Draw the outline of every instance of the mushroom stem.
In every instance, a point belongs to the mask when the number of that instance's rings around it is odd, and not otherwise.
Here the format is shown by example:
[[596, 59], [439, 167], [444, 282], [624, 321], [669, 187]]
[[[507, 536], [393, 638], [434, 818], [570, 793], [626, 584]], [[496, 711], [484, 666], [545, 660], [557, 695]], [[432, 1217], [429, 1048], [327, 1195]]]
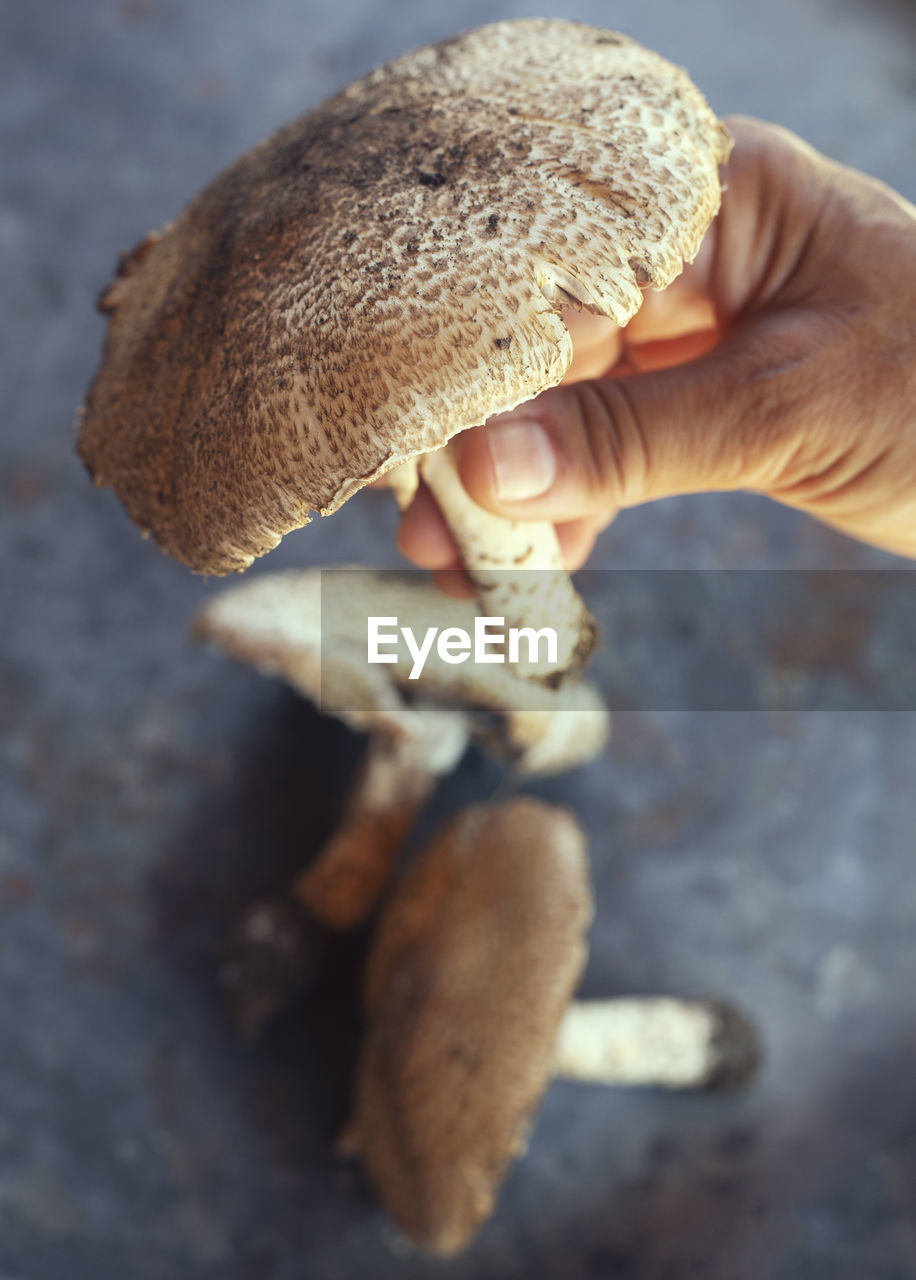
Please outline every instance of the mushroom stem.
[[759, 1044], [755, 1031], [744, 1015], [726, 1003], [706, 1000], [689, 1001], [665, 997], [646, 997], [573, 1002], [565, 1013], [558, 1032], [554, 1074], [576, 1080], [611, 1085], [664, 1087], [673, 1089], [706, 1088], [740, 1083], [748, 1078], [759, 1061]]
[[293, 895], [320, 922], [331, 929], [351, 929], [362, 923], [371, 912], [388, 879], [404, 840], [440, 776], [454, 767], [468, 743], [468, 727], [460, 714], [429, 712], [422, 722], [422, 729], [395, 741], [383, 732], [372, 735], [356, 779], [347, 798], [342, 822], [307, 870], [295, 879]]
[[506, 626], [539, 630], [548, 626], [557, 632], [556, 663], [521, 661], [516, 665], [522, 674], [546, 679], [583, 667], [597, 641], [597, 628], [565, 569], [554, 526], [550, 523], [510, 521], [486, 511], [469, 497], [458, 475], [454, 447], [449, 445], [421, 457], [420, 474], [433, 494], [458, 547], [464, 566], [476, 589], [481, 610], [485, 615], [503, 618]]
[[610, 719], [606, 706], [593, 685], [583, 682], [575, 685], [567, 685], [561, 690], [562, 702], [557, 708], [534, 707], [526, 709], [516, 708], [506, 712], [502, 731], [507, 751], [515, 754], [515, 768], [521, 776], [549, 775], [561, 772], [592, 760], [599, 756], [607, 743], [610, 731]]
[[386, 481], [394, 496], [399, 510], [403, 513], [411, 503], [416, 494], [419, 482], [419, 469], [417, 459], [413, 458], [390, 470], [386, 476]]

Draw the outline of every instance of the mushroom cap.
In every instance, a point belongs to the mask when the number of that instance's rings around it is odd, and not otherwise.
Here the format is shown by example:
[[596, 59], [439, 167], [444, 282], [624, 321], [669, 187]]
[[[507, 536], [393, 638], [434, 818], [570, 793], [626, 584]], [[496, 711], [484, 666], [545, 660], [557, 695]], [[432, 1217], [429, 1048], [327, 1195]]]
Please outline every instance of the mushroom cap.
[[523, 1149], [531, 1117], [552, 1074], [558, 1027], [580, 977], [586, 955], [585, 935], [593, 912], [584, 835], [570, 813], [531, 798], [518, 798], [497, 806], [465, 809], [436, 837], [403, 879], [384, 915], [369, 959], [366, 988], [367, 1029], [358, 1069], [354, 1120], [355, 1140], [370, 1179], [400, 1228], [423, 1248], [446, 1256], [461, 1250], [489, 1214], [508, 1164]]
[[79, 449], [97, 485], [113, 484], [131, 516], [164, 550], [206, 574], [241, 570], [317, 511], [328, 514], [385, 471], [559, 382], [571, 358], [571, 340], [558, 312], [572, 301], [624, 324], [640, 306], [642, 285], [666, 286], [693, 257], [720, 200], [717, 164], [728, 156], [729, 138], [684, 72], [623, 36], [559, 20], [500, 22], [409, 54], [367, 75], [243, 156], [209, 185], [171, 224], [127, 256], [99, 304], [110, 318], [102, 365], [82, 407]]

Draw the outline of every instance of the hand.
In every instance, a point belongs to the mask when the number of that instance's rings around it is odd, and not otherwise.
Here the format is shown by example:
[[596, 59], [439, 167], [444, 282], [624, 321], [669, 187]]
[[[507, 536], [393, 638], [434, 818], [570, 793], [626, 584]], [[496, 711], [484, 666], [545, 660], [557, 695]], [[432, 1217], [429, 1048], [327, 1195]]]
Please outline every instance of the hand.
[[[568, 313], [575, 355], [563, 385], [458, 437], [460, 475], [470, 495], [485, 508], [511, 518], [555, 521], [569, 568], [585, 561], [597, 534], [619, 510], [665, 496], [712, 490], [753, 490], [800, 509], [857, 538], [905, 555], [916, 556], [916, 209], [882, 184], [829, 160], [781, 128], [747, 119], [727, 121], [735, 140], [721, 209], [695, 262], [664, 292], [647, 291], [641, 310], [623, 330], [602, 317]], [[417, 565], [442, 571], [459, 565], [457, 551], [429, 493], [422, 488], [400, 524], [399, 547]]]

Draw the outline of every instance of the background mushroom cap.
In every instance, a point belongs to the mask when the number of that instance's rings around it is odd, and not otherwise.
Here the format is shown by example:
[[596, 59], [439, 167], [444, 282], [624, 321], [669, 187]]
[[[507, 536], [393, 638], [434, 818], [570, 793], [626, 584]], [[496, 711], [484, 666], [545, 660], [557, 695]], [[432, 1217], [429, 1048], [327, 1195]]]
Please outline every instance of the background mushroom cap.
[[355, 1117], [356, 1140], [369, 1176], [395, 1221], [420, 1246], [444, 1255], [459, 1251], [490, 1212], [507, 1165], [524, 1146], [528, 1124], [552, 1073], [558, 1026], [578, 982], [586, 957], [585, 936], [592, 912], [585, 837], [569, 812], [526, 797], [495, 806], [465, 809], [437, 837], [406, 875], [385, 913], [369, 960], [366, 991], [368, 1026], [358, 1072]]
[[[419, 731], [420, 740], [428, 739], [428, 725], [445, 723], [447, 709], [525, 775], [561, 772], [592, 760], [603, 751], [610, 729], [610, 716], [597, 688], [588, 682], [568, 683], [556, 690], [520, 677], [512, 664], [457, 665], [444, 662], [434, 646], [417, 681], [409, 679], [414, 660], [398, 645], [395, 663], [367, 663], [367, 617], [396, 617], [400, 624], [412, 626], [418, 638], [430, 628], [456, 627], [473, 634], [476, 612], [473, 601], [445, 597], [417, 570], [405, 574], [340, 566], [327, 570], [316, 568], [254, 575], [215, 594], [194, 619], [194, 635], [268, 674], [281, 676], [325, 713], [336, 716], [355, 731], [380, 731], [396, 738]], [[435, 754], [427, 756], [433, 768]]]
[[83, 407], [79, 449], [97, 484], [113, 484], [132, 518], [168, 552], [202, 573], [239, 571], [319, 510], [326, 515], [384, 471], [560, 381], [571, 356], [570, 338], [557, 312], [572, 299], [623, 324], [640, 307], [640, 284], [667, 285], [694, 255], [720, 200], [717, 164], [728, 156], [728, 137], [684, 72], [620, 35], [559, 20], [501, 22], [407, 55], [375, 71], [250, 151], [211, 183], [174, 222], [126, 257], [100, 303], [110, 318], [103, 362]]

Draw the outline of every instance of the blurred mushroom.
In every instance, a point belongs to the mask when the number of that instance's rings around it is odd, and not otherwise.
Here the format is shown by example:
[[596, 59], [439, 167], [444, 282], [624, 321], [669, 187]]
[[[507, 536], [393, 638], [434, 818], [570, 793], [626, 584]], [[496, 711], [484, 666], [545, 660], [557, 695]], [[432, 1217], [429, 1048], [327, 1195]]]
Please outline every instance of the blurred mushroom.
[[602, 1082], [698, 1086], [715, 1082], [727, 1066], [731, 1080], [747, 1074], [756, 1058], [756, 1040], [744, 1017], [723, 1006], [671, 1000], [631, 1000], [569, 1006], [586, 959], [585, 935], [592, 913], [585, 838], [569, 812], [523, 797], [498, 806], [465, 809], [435, 838], [404, 877], [385, 910], [368, 963], [365, 998], [367, 1025], [357, 1076], [354, 1115], [345, 1145], [359, 1154], [372, 1184], [400, 1228], [421, 1248], [446, 1257], [463, 1249], [490, 1213], [508, 1165], [522, 1150], [541, 1095], [555, 1070]]
[[311, 994], [320, 984], [326, 971], [338, 961], [330, 934], [305, 920], [292, 902], [278, 899], [254, 903], [241, 916], [224, 942], [217, 978], [220, 1001], [224, 1014], [238, 1035], [249, 1043], [255, 1042], [277, 1015]]
[[432, 652], [418, 680], [410, 679], [411, 660], [372, 666], [367, 661], [366, 634], [367, 616], [394, 616], [423, 635], [428, 627], [474, 629], [474, 602], [447, 599], [417, 575], [339, 569], [291, 571], [257, 577], [217, 594], [197, 616], [193, 627], [197, 636], [272, 674], [281, 675], [322, 710], [370, 736], [365, 759], [347, 801], [341, 826], [297, 884], [296, 894], [316, 917], [334, 928], [352, 927], [364, 919], [374, 904], [407, 833], [439, 777], [453, 769], [472, 735], [511, 760], [520, 775], [558, 773], [588, 761], [602, 751], [608, 735], [609, 714], [594, 687], [580, 683], [554, 690], [526, 681], [510, 666], [451, 665]]
[[114, 485], [132, 519], [167, 551], [204, 574], [242, 570], [317, 511], [329, 515], [366, 484], [415, 458], [454, 532], [485, 612], [511, 624], [559, 629], [558, 672], [582, 663], [594, 640], [594, 626], [564, 571], [553, 526], [501, 521], [471, 504], [456, 475], [449, 439], [561, 381], [571, 359], [572, 341], [559, 313], [572, 304], [624, 324], [638, 311], [644, 285], [663, 289], [695, 255], [721, 198], [717, 167], [728, 155], [730, 139], [684, 72], [620, 35], [556, 19], [497, 23], [411, 53], [369, 74], [246, 154], [211, 183], [171, 224], [126, 256], [100, 304], [109, 319], [103, 362], [82, 406], [79, 449], [97, 485]]
[[401, 1229], [421, 1247], [445, 1256], [460, 1251], [490, 1212], [508, 1164], [524, 1148], [528, 1126], [552, 1071], [557, 1031], [586, 960], [585, 934], [592, 915], [585, 837], [570, 813], [524, 797], [496, 807], [466, 809], [437, 836], [404, 877], [383, 915], [368, 964], [366, 983], [367, 1028], [357, 1078], [352, 1137], [372, 1184]]
[[415, 820], [440, 777], [452, 770], [468, 744], [468, 724], [460, 713], [417, 708], [404, 718], [405, 731], [399, 739], [382, 730], [371, 733], [357, 776], [351, 786], [339, 824], [312, 864], [295, 880], [294, 895], [319, 921], [334, 929], [354, 928], [368, 916], [388, 879], [394, 863]]

